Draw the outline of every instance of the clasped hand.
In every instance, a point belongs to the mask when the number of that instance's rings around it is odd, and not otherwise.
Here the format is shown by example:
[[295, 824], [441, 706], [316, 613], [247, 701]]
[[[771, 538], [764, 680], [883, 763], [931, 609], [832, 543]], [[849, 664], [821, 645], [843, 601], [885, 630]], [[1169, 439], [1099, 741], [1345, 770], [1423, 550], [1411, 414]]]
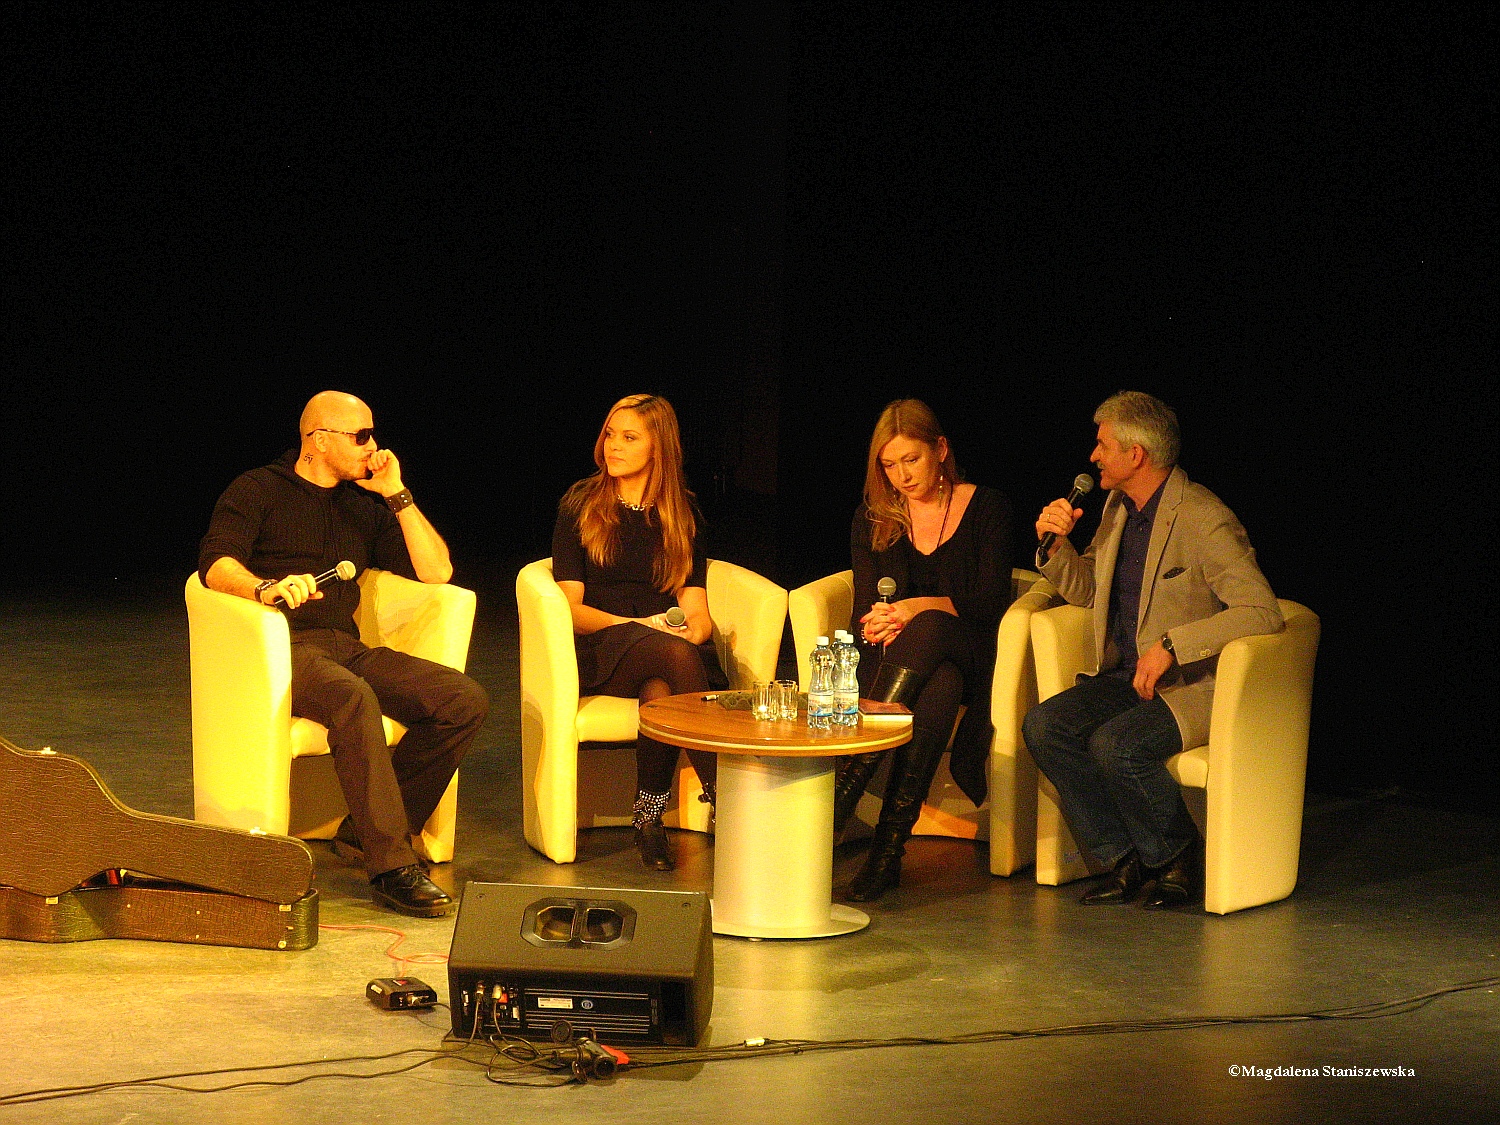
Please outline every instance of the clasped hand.
[[910, 619], [910, 615], [903, 610], [901, 603], [876, 602], [860, 620], [863, 638], [867, 643], [888, 645], [898, 636]]

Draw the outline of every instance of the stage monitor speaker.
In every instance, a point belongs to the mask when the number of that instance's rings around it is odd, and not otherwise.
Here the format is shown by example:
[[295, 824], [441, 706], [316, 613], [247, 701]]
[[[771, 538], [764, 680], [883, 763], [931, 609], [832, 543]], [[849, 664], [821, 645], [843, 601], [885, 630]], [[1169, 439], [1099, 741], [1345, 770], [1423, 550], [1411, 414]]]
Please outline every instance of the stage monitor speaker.
[[714, 990], [711, 907], [703, 893], [469, 882], [464, 888], [447, 965], [453, 1034], [466, 1038], [496, 1030], [530, 1039], [549, 1039], [557, 1022], [564, 1020], [575, 1030], [592, 1029], [598, 1039], [623, 1043], [698, 1045], [711, 1017]]

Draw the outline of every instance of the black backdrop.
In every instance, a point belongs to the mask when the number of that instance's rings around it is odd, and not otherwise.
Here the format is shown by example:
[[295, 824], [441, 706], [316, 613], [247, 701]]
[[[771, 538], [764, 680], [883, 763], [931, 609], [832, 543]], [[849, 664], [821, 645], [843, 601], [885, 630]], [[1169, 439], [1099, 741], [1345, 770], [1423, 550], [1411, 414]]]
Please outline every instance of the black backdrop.
[[545, 554], [555, 497], [585, 471], [602, 411], [619, 395], [647, 388], [673, 398], [718, 552], [793, 585], [843, 566], [869, 429], [884, 401], [915, 394], [936, 407], [971, 478], [1009, 491], [1026, 532], [1033, 512], [1087, 466], [1093, 406], [1124, 386], [1153, 391], [1177, 407], [1185, 430], [1184, 467], [1238, 511], [1276, 591], [1318, 610], [1325, 626], [1315, 702], [1313, 784], [1329, 789], [1395, 786], [1494, 809], [1494, 738], [1481, 702], [1494, 669], [1490, 484], [1494, 420], [1494, 24], [1488, 8], [1400, 5], [949, 5], [932, 12], [732, 4], [200, 6], [5, 4], [3, 41], [8, 179], [4, 273], [5, 582], [13, 590], [186, 574], [215, 496], [234, 474], [287, 448], [301, 402], [324, 386], [361, 393], [472, 586], [501, 601], [516, 562]]

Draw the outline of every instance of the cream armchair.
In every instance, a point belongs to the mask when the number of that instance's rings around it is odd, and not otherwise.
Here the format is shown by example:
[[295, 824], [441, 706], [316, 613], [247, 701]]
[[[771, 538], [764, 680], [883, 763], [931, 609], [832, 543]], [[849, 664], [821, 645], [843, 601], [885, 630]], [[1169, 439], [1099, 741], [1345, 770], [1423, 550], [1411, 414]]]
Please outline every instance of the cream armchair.
[[[1037, 698], [1030, 639], [1031, 614], [1059, 601], [1051, 585], [1033, 571], [1012, 570], [1012, 602], [998, 628], [996, 661], [991, 690], [991, 718], [994, 729], [989, 756], [989, 794], [985, 805], [976, 808], [953, 781], [945, 754], [913, 833], [990, 841], [990, 871], [997, 875], [1008, 875], [1033, 861], [1036, 837], [1036, 769], [1022, 743], [1020, 722]], [[788, 600], [801, 684], [805, 690], [809, 677], [809, 657], [816, 637], [849, 627], [853, 603], [853, 572], [845, 571], [815, 581], [790, 592]], [[867, 791], [855, 813], [868, 826], [878, 820], [881, 798]], [[885, 765], [871, 787], [883, 790]]]
[[[634, 745], [637, 734], [637, 700], [600, 696], [580, 697], [571, 613], [567, 599], [553, 579], [550, 558], [526, 565], [518, 574], [516, 586], [520, 625], [520, 678], [525, 838], [532, 847], [559, 863], [574, 862], [578, 829], [629, 825], [635, 792]], [[730, 563], [710, 559], [707, 571], [707, 592], [715, 645], [724, 671], [736, 689], [774, 678], [786, 613], [786, 591], [753, 572]], [[662, 819], [669, 827], [709, 831], [710, 807], [697, 799], [702, 787], [686, 759], [680, 758], [673, 800]], [[580, 749], [580, 744], [614, 744]]]
[[[1320, 619], [1306, 607], [1284, 599], [1279, 601], [1286, 627], [1281, 633], [1241, 638], [1224, 647], [1218, 660], [1209, 745], [1188, 749], [1167, 760], [1168, 772], [1188, 790], [1186, 802], [1206, 840], [1205, 910], [1219, 915], [1286, 898], [1294, 889], [1298, 867], [1314, 662], [1320, 637]], [[1040, 699], [1045, 699], [1075, 684], [1077, 674], [1094, 666], [1092, 610], [1063, 605], [1034, 616], [1031, 624]], [[1059, 809], [1055, 788], [1043, 776], [1038, 796], [1037, 883], [1058, 885], [1089, 874]]]
[[[280, 611], [203, 587], [196, 572], [187, 581], [185, 593], [190, 637], [195, 820], [207, 823], [312, 839], [330, 839], [347, 810], [329, 755], [326, 727], [291, 712], [291, 665], [288, 623]], [[475, 594], [458, 586], [417, 583], [389, 572], [369, 569], [359, 579], [361, 598], [355, 621], [365, 645], [383, 646], [462, 670], [466, 661], [475, 608]], [[457, 776], [414, 843], [417, 852], [435, 863], [453, 859], [457, 804]], [[389, 718], [384, 719], [388, 743], [395, 746], [405, 729]]]

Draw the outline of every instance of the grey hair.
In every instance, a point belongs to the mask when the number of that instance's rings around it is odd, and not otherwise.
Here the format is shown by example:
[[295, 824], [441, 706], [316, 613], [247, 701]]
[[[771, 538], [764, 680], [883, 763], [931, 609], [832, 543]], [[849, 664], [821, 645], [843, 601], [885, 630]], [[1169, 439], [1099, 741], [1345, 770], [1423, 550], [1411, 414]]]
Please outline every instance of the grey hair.
[[1168, 405], [1151, 395], [1136, 391], [1122, 391], [1113, 395], [1098, 407], [1093, 417], [1096, 424], [1110, 423], [1117, 441], [1126, 448], [1136, 444], [1144, 450], [1151, 464], [1159, 468], [1169, 469], [1176, 465], [1180, 450], [1180, 432], [1176, 414]]

